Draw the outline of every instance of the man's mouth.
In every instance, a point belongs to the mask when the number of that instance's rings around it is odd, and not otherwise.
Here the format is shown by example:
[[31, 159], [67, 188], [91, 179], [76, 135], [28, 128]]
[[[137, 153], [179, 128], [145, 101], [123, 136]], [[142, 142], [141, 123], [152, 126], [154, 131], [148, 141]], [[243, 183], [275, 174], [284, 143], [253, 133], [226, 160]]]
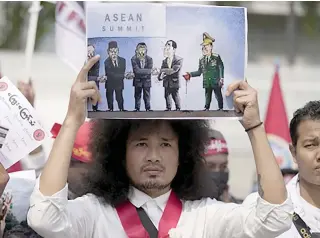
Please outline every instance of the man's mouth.
[[152, 172], [157, 171], [155, 172], [160, 172], [163, 170], [161, 168], [157, 167], [147, 167], [143, 170], [146, 172]]

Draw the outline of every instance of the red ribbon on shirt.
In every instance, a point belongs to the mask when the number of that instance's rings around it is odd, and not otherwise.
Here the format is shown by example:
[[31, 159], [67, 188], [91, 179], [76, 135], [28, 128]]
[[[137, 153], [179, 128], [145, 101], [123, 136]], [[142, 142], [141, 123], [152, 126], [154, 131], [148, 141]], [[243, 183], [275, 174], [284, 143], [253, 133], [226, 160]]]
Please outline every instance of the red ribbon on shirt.
[[[126, 233], [129, 238], [149, 238], [149, 235], [142, 224], [135, 206], [129, 201], [128, 201], [123, 204], [116, 207], [117, 212], [120, 219], [123, 227]], [[169, 230], [176, 227], [180, 218], [182, 211], [182, 204], [180, 200], [172, 190], [169, 198], [162, 216], [159, 225], [158, 238], [166, 238], [170, 236], [168, 236]]]

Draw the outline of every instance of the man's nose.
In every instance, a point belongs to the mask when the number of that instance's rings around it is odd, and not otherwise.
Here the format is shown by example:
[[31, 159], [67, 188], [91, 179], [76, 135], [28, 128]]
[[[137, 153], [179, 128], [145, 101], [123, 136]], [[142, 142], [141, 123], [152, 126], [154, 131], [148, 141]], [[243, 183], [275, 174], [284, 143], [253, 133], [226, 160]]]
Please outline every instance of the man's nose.
[[160, 161], [160, 156], [159, 149], [155, 146], [149, 146], [148, 149], [148, 151], [146, 159], [150, 162], [156, 162]]

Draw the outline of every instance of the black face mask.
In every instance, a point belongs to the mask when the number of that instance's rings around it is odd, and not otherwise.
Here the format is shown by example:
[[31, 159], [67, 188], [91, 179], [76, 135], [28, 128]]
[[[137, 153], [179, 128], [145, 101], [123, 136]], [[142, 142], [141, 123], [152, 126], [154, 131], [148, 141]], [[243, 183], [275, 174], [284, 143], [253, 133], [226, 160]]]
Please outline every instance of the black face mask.
[[222, 195], [224, 191], [227, 187], [229, 185], [227, 185], [229, 177], [229, 172], [220, 171], [218, 172], [213, 171], [215, 172], [210, 172], [211, 177], [212, 179], [216, 185], [218, 189], [218, 198]]

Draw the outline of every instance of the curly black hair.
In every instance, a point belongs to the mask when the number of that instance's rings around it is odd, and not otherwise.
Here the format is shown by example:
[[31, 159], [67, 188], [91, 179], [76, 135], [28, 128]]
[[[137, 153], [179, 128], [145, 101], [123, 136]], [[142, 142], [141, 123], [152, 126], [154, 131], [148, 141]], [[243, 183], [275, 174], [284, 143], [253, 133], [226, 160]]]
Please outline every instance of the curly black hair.
[[297, 145], [298, 138], [299, 136], [297, 132], [298, 128], [298, 127], [302, 121], [307, 120], [320, 120], [320, 101], [310, 101], [303, 107], [299, 109], [294, 112], [292, 120], [290, 122], [290, 135], [292, 142], [293, 146]]
[[[126, 201], [128, 197], [130, 182], [125, 166], [126, 150], [126, 144], [129, 132], [147, 124], [156, 124], [164, 120], [93, 120], [92, 134], [89, 146], [89, 150], [92, 154], [93, 161], [90, 167], [85, 180], [86, 186], [84, 193], [90, 193], [95, 195], [100, 198], [104, 202], [114, 207]], [[202, 155], [204, 150], [205, 143], [208, 139], [209, 125], [208, 121], [202, 120], [167, 120], [178, 137], [179, 155], [179, 164], [177, 173], [171, 184], [172, 189], [180, 199], [187, 200], [196, 200], [204, 197], [217, 198], [217, 187], [211, 179]]]

